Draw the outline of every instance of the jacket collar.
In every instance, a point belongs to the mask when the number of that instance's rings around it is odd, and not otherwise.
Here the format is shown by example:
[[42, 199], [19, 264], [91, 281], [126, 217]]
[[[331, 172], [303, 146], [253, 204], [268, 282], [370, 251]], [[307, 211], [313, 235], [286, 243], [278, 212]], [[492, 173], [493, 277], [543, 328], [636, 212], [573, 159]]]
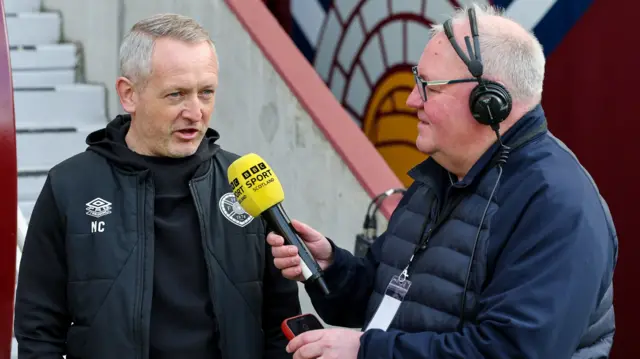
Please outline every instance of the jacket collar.
[[[439, 181], [440, 176], [449, 176], [454, 187], [466, 187], [472, 183], [486, 168], [491, 163], [495, 160], [500, 147], [497, 140], [479, 159], [461, 181], [457, 181], [457, 178], [446, 170], [430, 157], [414, 167], [407, 174], [416, 181], [433, 185]], [[506, 132], [502, 136], [502, 142], [513, 151], [532, 140], [539, 135], [547, 131], [547, 122], [542, 107], [539, 103], [537, 106], [527, 113]]]

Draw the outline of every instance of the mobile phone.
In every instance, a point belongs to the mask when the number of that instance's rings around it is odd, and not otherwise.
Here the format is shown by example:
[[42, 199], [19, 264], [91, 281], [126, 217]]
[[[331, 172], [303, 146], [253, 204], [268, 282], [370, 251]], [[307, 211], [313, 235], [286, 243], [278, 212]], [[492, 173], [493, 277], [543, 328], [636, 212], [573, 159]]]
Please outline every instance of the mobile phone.
[[309, 314], [304, 314], [285, 319], [281, 324], [281, 328], [286, 337], [290, 340], [296, 336], [304, 332], [312, 330], [323, 329], [324, 327], [315, 315], [308, 313]]

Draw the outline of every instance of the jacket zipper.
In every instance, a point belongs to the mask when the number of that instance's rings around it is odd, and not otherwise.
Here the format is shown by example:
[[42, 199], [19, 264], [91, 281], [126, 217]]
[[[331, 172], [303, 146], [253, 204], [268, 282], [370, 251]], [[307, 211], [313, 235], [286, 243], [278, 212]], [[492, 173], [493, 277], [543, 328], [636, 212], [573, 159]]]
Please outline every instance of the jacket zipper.
[[[191, 194], [198, 216], [200, 232], [202, 239], [202, 246], [206, 245], [206, 235], [206, 231], [204, 227], [204, 219], [199, 200], [196, 194], [196, 191], [193, 185], [193, 181], [189, 181], [189, 186]], [[205, 255], [205, 260], [207, 260], [207, 266], [209, 261], [206, 259], [207, 256]], [[207, 250], [206, 246], [202, 250]]]
[[144, 293], [145, 273], [144, 267], [145, 263], [146, 237], [145, 218], [146, 214], [144, 210], [145, 206], [145, 201], [146, 195], [144, 181], [138, 183], [139, 209], [142, 210], [142, 215], [138, 214], [138, 226], [139, 248], [137, 278], [137, 291], [134, 316], [134, 334], [138, 341], [140, 350], [138, 356], [141, 359], [144, 357], [144, 340], [142, 330], [142, 305]]
[[[207, 232], [205, 224], [206, 223], [203, 211], [201, 207], [193, 181], [189, 181], [189, 188], [198, 217], [201, 236], [201, 243], [206, 266], [207, 270], [208, 278], [208, 287], [210, 293], [215, 293], [213, 286], [211, 277], [213, 273], [208, 253], [208, 248], [207, 244], [209, 236], [208, 237]], [[215, 335], [219, 337], [219, 317], [215, 315], [215, 321], [214, 319], [215, 327]], [[214, 299], [213, 295], [209, 295], [213, 306]], [[214, 308], [215, 311], [215, 305]]]
[[[193, 181], [189, 181], [189, 187], [191, 194], [196, 210], [198, 216], [200, 232], [201, 236], [201, 243], [204, 257], [208, 272], [211, 274], [211, 267], [209, 258], [207, 254], [208, 249], [207, 244], [207, 240], [208, 238], [206, 229], [204, 225], [205, 221], [204, 217], [203, 212], [200, 205], [199, 199], [196, 194], [196, 190], [193, 184]], [[210, 283], [211, 281], [209, 279], [209, 287], [211, 286]], [[210, 290], [213, 288], [209, 288]]]

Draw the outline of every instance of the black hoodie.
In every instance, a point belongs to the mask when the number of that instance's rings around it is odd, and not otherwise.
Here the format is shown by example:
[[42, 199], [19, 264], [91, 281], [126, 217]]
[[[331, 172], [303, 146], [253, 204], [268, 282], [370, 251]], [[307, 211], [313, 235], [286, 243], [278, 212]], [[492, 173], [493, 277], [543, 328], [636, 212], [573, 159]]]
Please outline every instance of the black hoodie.
[[155, 191], [154, 209], [155, 229], [154, 282], [150, 323], [150, 359], [174, 358], [209, 359], [220, 357], [217, 351], [215, 324], [208, 284], [208, 278], [197, 214], [188, 183], [200, 165], [209, 160], [220, 147], [214, 143], [220, 137], [216, 131], [209, 128], [195, 154], [182, 158], [153, 157], [136, 154], [127, 147], [125, 137], [130, 125], [131, 116], [125, 115], [117, 117], [102, 130], [93, 133], [86, 139], [90, 150], [96, 152], [121, 168], [132, 171], [149, 171], [153, 179]]

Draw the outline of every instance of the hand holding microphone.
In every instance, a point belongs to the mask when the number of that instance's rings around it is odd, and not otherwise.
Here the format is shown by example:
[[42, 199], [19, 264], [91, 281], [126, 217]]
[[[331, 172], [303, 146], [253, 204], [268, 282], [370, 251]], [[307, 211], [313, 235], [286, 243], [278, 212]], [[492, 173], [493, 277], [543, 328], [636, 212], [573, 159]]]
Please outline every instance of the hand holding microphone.
[[[331, 256], [331, 246], [327, 239], [319, 233], [304, 225], [294, 227], [282, 207], [281, 203], [284, 199], [284, 194], [281, 184], [273, 171], [262, 158], [255, 154], [248, 154], [234, 161], [228, 168], [228, 181], [239, 204], [248, 214], [254, 217], [262, 216], [278, 235], [270, 234], [267, 240], [270, 244], [275, 243], [276, 247], [271, 248], [275, 258], [274, 263], [278, 269], [283, 270], [283, 274], [286, 278], [316, 283], [325, 294], [329, 294], [329, 290], [323, 278], [323, 269], [327, 267]], [[311, 251], [295, 231], [299, 229], [313, 249]], [[320, 260], [324, 268], [315, 260]], [[285, 273], [284, 269], [290, 269]]]
[[[284, 277], [291, 280], [304, 281], [304, 277], [302, 275], [301, 258], [298, 254], [298, 250], [296, 246], [292, 245], [286, 245], [285, 239], [281, 236], [272, 232], [267, 237], [267, 241], [272, 247], [272, 252], [276, 268], [280, 269]], [[304, 242], [309, 251], [318, 263], [321, 269], [324, 270], [332, 263], [333, 259], [332, 247], [326, 237], [309, 226], [297, 220], [292, 220], [292, 225]]]

